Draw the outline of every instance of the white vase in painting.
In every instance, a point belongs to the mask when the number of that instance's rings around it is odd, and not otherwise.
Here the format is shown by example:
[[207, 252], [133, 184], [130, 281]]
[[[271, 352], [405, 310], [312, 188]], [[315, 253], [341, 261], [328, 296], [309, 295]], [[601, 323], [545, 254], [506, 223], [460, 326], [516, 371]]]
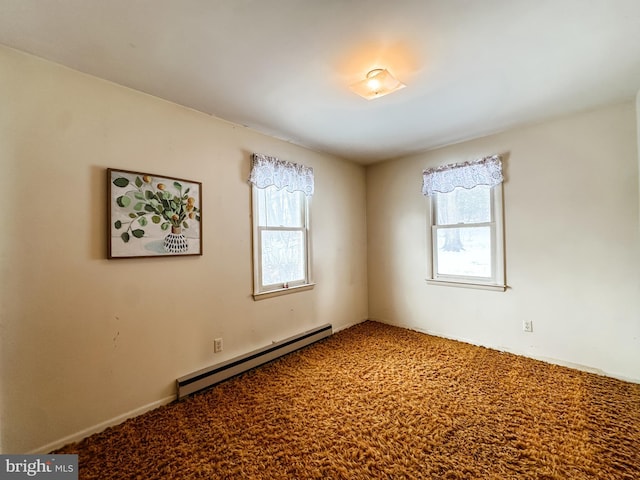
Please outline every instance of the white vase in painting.
[[164, 248], [167, 253], [186, 253], [188, 250], [188, 243], [186, 237], [182, 233], [182, 229], [179, 227], [171, 226], [171, 232], [164, 239]]

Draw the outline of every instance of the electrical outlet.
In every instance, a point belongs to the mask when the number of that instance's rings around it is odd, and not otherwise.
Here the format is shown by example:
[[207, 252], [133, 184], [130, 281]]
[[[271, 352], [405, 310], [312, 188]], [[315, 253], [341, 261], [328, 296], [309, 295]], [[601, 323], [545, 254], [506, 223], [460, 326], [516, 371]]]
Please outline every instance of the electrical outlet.
[[223, 339], [221, 338], [216, 338], [214, 341], [214, 353], [218, 353], [222, 351], [223, 349]]
[[529, 333], [533, 332], [533, 324], [532, 320], [524, 320], [523, 323], [523, 331]]

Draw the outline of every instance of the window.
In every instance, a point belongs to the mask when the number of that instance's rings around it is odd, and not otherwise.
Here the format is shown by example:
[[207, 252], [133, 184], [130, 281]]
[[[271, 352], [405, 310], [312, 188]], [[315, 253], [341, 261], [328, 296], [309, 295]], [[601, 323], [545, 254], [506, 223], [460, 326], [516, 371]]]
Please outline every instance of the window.
[[308, 205], [307, 198], [301, 191], [291, 192], [279, 190], [273, 185], [264, 189], [253, 188], [254, 241], [255, 285], [255, 292], [259, 293], [309, 284], [309, 266], [308, 251], [309, 238]]
[[[432, 178], [426, 179], [423, 191], [436, 184], [434, 189], [430, 192], [430, 230], [428, 236], [430, 255], [428, 283], [488, 288], [504, 291], [504, 251], [502, 177], [500, 160], [496, 157], [488, 157], [492, 161], [497, 158], [499, 170], [499, 177], [493, 173], [487, 181], [476, 171], [452, 171], [456, 169], [474, 168], [487, 159], [472, 163], [452, 165], [425, 171], [425, 175], [446, 175], [445, 179]], [[473, 179], [470, 184], [458, 179], [452, 179], [452, 175]]]
[[287, 293], [312, 287], [311, 277], [309, 212], [311, 195], [313, 188], [313, 172], [310, 168], [255, 154], [250, 182], [253, 184], [252, 188], [254, 279], [254, 298], [260, 298]]

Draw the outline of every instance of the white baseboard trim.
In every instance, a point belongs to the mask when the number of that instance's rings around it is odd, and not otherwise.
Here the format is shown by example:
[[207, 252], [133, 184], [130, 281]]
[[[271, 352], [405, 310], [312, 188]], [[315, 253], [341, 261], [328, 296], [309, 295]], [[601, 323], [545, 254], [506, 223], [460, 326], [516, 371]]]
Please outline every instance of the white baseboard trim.
[[529, 358], [551, 364], [571, 368], [577, 370], [612, 378], [631, 383], [640, 383], [640, 378], [632, 378], [606, 371], [601, 369], [559, 359], [531, 354], [530, 352], [524, 352], [509, 348], [490, 344], [485, 344], [474, 341], [467, 338], [448, 335], [407, 324], [392, 323], [381, 320], [371, 319], [373, 321], [399, 327], [437, 337], [448, 339], [507, 353]]
[[130, 418], [138, 416], [146, 412], [170, 403], [176, 399], [176, 395], [172, 395], [135, 409], [113, 418], [60, 439], [40, 447], [28, 453], [31, 454], [45, 454], [70, 443], [79, 441], [91, 435], [102, 431], [109, 427], [117, 425]]

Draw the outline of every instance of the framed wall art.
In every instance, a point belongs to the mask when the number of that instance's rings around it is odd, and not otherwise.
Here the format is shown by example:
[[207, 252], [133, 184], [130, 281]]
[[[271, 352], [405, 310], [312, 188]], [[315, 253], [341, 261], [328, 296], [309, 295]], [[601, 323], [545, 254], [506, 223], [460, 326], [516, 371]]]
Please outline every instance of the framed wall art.
[[201, 182], [163, 176], [147, 173], [112, 169], [108, 168], [107, 172], [108, 186], [108, 258], [126, 258], [171, 256], [202, 255], [202, 219], [201, 202], [202, 186]]

